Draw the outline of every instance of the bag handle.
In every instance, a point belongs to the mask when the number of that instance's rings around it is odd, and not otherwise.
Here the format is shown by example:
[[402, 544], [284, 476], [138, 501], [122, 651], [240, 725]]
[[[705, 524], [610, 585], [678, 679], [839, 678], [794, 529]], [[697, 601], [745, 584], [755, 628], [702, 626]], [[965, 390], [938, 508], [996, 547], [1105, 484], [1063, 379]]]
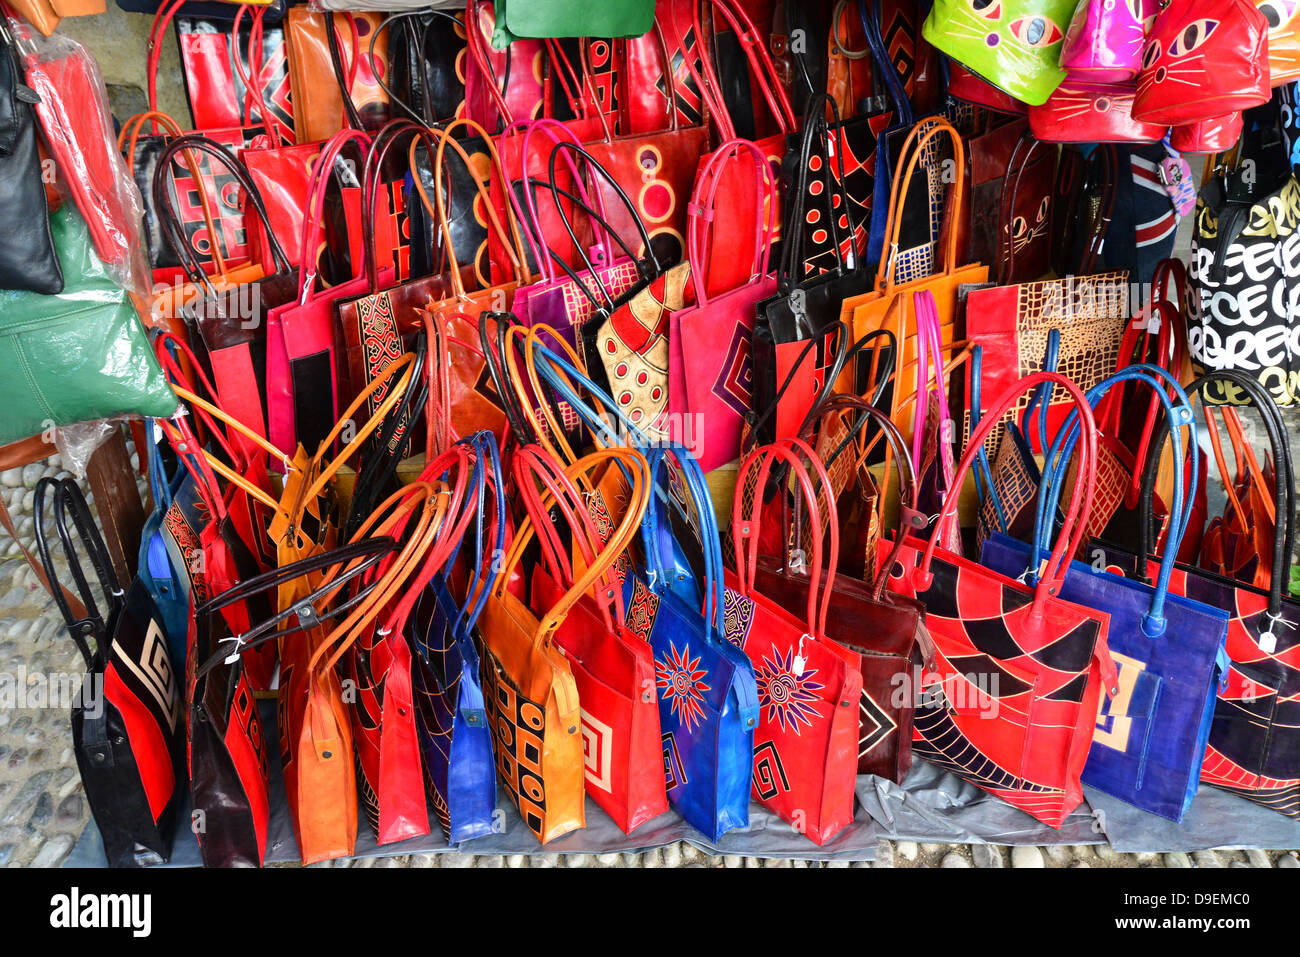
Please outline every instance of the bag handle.
[[[781, 262], [778, 267], [778, 289], [785, 293], [801, 280], [806, 272], [804, 257], [804, 228], [809, 190], [808, 177], [814, 139], [820, 134], [826, 146], [817, 153], [821, 161], [822, 189], [838, 273], [842, 275], [855, 267], [857, 258], [854, 248], [856, 229], [847, 195], [842, 193], [848, 243], [848, 255], [844, 251], [839, 223], [833, 201], [837, 194], [837, 183], [843, 183], [845, 178], [842, 150], [836, 148], [831, 138], [832, 130], [842, 127], [838, 106], [833, 98], [823, 92], [810, 97], [805, 110], [797, 170], [787, 189], [787, 199], [791, 208], [784, 221], [797, 225], [783, 243]], [[832, 157], [838, 166], [838, 181], [831, 175], [830, 164]], [[833, 122], [826, 119], [826, 111], [831, 111]]]
[[[268, 642], [315, 627], [320, 621], [341, 615], [359, 604], [374, 586], [364, 589], [360, 593], [337, 605], [330, 605], [334, 598], [350, 581], [366, 574], [397, 550], [397, 542], [391, 538], [370, 538], [314, 555], [240, 581], [196, 608], [193, 614], [196, 621], [201, 621], [224, 608], [253, 596], [277, 590], [282, 586], [315, 573], [343, 568], [342, 573], [327, 575], [325, 583], [269, 618], [253, 624], [246, 631], [223, 640], [228, 646], [211, 654], [195, 671], [195, 681], [224, 663], [233, 664], [247, 651], [255, 649]], [[296, 615], [299, 624], [283, 629], [278, 627]]]
[[[313, 166], [302, 224], [301, 243], [302, 253], [297, 271], [299, 295], [299, 305], [304, 306], [310, 302], [318, 280], [319, 250], [323, 242], [324, 220], [324, 204], [330, 178], [334, 175], [336, 163], [347, 145], [356, 144], [364, 156], [368, 157], [373, 144], [370, 136], [362, 131], [346, 128], [333, 135], [324, 145]], [[362, 207], [363, 234], [368, 221], [366, 203], [363, 198]], [[370, 278], [371, 259], [367, 258], [365, 264], [367, 278]], [[368, 244], [364, 247], [367, 254], [373, 254], [373, 245]], [[353, 263], [354, 279], [362, 274]], [[377, 291], [377, 278], [370, 292]]]
[[331, 673], [342, 657], [368, 629], [374, 626], [383, 609], [396, 600], [418, 568], [424, 564], [448, 513], [450, 494], [445, 487], [439, 488], [425, 482], [415, 482], [400, 489], [378, 506], [363, 525], [360, 534], [372, 534], [382, 537], [390, 535], [404, 542], [400, 552], [377, 575], [371, 590], [352, 610], [314, 649], [308, 663], [309, 672], [314, 675]]
[[380, 427], [365, 444], [347, 519], [343, 528], [343, 540], [351, 540], [360, 521], [371, 511], [379, 491], [390, 486], [400, 463], [409, 452], [414, 433], [414, 425], [425, 410], [429, 394], [428, 379], [424, 371], [428, 361], [428, 343], [426, 337], [417, 337], [411, 374], [411, 386], [406, 389], [400, 401], [385, 417]]
[[[360, 64], [360, 34], [353, 14], [348, 11], [334, 12], [326, 11], [321, 14], [325, 20], [323, 29], [345, 117], [349, 126], [357, 130], [365, 129], [352, 98], [352, 90]], [[344, 17], [349, 29], [351, 59], [348, 63], [344, 61], [338, 35], [337, 19], [340, 15]]]
[[[212, 285], [198, 263], [176, 215], [164, 185], [170, 175], [170, 164], [178, 153], [192, 149], [210, 154], [229, 170], [244, 191], [248, 203], [260, 220], [267, 236], [273, 260], [278, 271], [287, 273], [291, 268], [288, 258], [272, 229], [262, 196], [244, 166], [229, 150], [202, 134], [190, 133], [174, 139], [165, 146], [160, 156], [152, 185], [154, 205], [165, 234], [193, 282], [203, 284], [215, 295]], [[217, 237], [213, 233], [211, 242], [216, 243]]]
[[877, 74], [884, 79], [889, 97], [893, 105], [895, 126], [904, 128], [913, 126], [916, 121], [912, 107], [903, 84], [887, 48], [880, 29], [883, 13], [881, 0], [873, 0], [870, 15], [867, 8], [867, 0], [858, 0], [858, 13]]
[[642, 542], [651, 588], [661, 593], [667, 591], [671, 573], [664, 557], [664, 543], [660, 535], [659, 488], [665, 488], [669, 473], [670, 457], [683, 481], [698, 518], [701, 543], [704, 557], [703, 606], [702, 611], [708, 639], [719, 642], [725, 639], [724, 599], [724, 571], [719, 528], [704, 474], [695, 458], [679, 443], [651, 447], [646, 453], [652, 485], [642, 526]]
[[[801, 463], [801, 456], [819, 463], [814, 452], [800, 439], [759, 447], [743, 460], [739, 468], [733, 507], [733, 524], [734, 556], [740, 594], [747, 598], [753, 596], [761, 523], [762, 498], [777, 463], [787, 468], [804, 500], [815, 515], [817, 508], [817, 495], [808, 472]], [[812, 558], [809, 569], [810, 583], [806, 613], [807, 637], [814, 639], [826, 636], [825, 626], [838, 562], [838, 521], [833, 519], [828, 524], [830, 540], [828, 562], [823, 562], [823, 533], [820, 521], [810, 521], [812, 536]], [[750, 506], [746, 508], [745, 493], [750, 473], [757, 469]], [[826, 487], [830, 487], [827, 476]]]
[[[1090, 389], [1087, 394], [1089, 401], [1095, 405], [1113, 386], [1127, 381], [1140, 382], [1150, 387], [1164, 409], [1166, 422], [1172, 422], [1177, 426], [1172, 432], [1175, 460], [1182, 462], [1184, 446], [1181, 429], [1188, 428], [1188, 447], [1195, 447], [1198, 440], [1195, 418], [1188, 396], [1170, 373], [1153, 364], [1137, 364], [1124, 369]], [[1176, 468], [1174, 478], [1174, 500], [1180, 504], [1180, 510], [1173, 520], [1149, 610], [1142, 620], [1142, 631], [1148, 638], [1157, 638], [1165, 633], [1167, 625], [1163, 612], [1169, 584], [1179, 546], [1188, 527], [1196, 493], [1197, 478], [1195, 471], [1184, 495], [1183, 469]], [[1039, 492], [1033, 540], [1041, 550], [1050, 534], [1046, 517], [1055, 513], [1068, 462], [1078, 437], [1077, 410], [1071, 410], [1046, 455], [1044, 473], [1045, 492]], [[1176, 398], [1172, 402], [1168, 391], [1173, 391]]]
[[[945, 497], [953, 488], [953, 479], [951, 449], [952, 422], [945, 385], [947, 374], [944, 368], [940, 324], [932, 293], [928, 290], [920, 290], [913, 293], [917, 331], [918, 349], [912, 445], [912, 461], [917, 472], [921, 469], [924, 433], [928, 418], [929, 395], [938, 394], [938, 454], [943, 482], [941, 497]], [[920, 398], [925, 393], [925, 402]]]
[[[34, 491], [34, 526], [37, 549], [47, 581], [60, 586], [49, 590], [90, 673], [99, 674], [103, 672], [108, 654], [106, 646], [109, 623], [115, 620], [124, 604], [125, 592], [118, 584], [105, 544], [80, 487], [70, 478], [59, 480], [47, 476], [39, 480]], [[75, 613], [58, 578], [58, 571], [52, 557], [45, 513], [46, 498], [53, 491], [53, 514], [57, 535], [85, 613]], [[107, 602], [107, 613], [101, 613], [79, 559], [68, 522], [68, 512], [77, 536], [80, 540]], [[96, 642], [96, 651], [92, 654], [89, 644], [91, 637]]]
[[[620, 523], [609, 536], [596, 559], [552, 608], [540, 617], [533, 647], [547, 645], [572, 606], [599, 581], [624, 553], [634, 538], [643, 519], [649, 485], [649, 467], [644, 457], [631, 448], [600, 450], [582, 458], [564, 470], [566, 477], [588, 472], [606, 461], [617, 461], [630, 477], [627, 505]], [[503, 597], [511, 576], [521, 560], [525, 550], [536, 534], [531, 516], [526, 516], [520, 525], [494, 587], [494, 593], [498, 599]]]
[[[1273, 507], [1275, 515], [1279, 517], [1274, 530], [1274, 543], [1267, 611], [1269, 626], [1260, 636], [1262, 645], [1266, 635], [1272, 638], [1272, 627], [1281, 617], [1284, 582], [1289, 581], [1291, 558], [1295, 490], [1288, 433], [1276, 404], [1268, 393], [1253, 377], [1234, 370], [1218, 370], [1194, 380], [1187, 388], [1188, 394], [1201, 393], [1203, 405], [1212, 384], [1226, 385], [1246, 394], [1259, 412], [1270, 441], [1276, 470]], [[1138, 580], [1146, 581], [1145, 568], [1154, 538], [1153, 505], [1160, 457], [1153, 455], [1148, 458], [1139, 508], [1139, 531]], [[1167, 423], [1155, 448], [1163, 447]], [[1231, 481], [1223, 476], [1225, 487]]]
[[[1062, 386], [1078, 409], [1083, 423], [1079, 473], [1083, 480], [1075, 482], [1066, 516], [1065, 528], [1049, 558], [1042, 568], [1030, 615], [1031, 626], [1043, 623], [1047, 598], [1057, 596], [1071, 556], [1076, 553], [1086, 527], [1085, 517], [1091, 513], [1095, 489], [1096, 435], [1095, 421], [1086, 396], [1074, 382], [1057, 373], [1037, 372], [1023, 378], [995, 403], [993, 409], [981, 417], [980, 425], [975, 428], [957, 468], [954, 488], [959, 488], [984, 442], [1008, 412], [1013, 412], [1022, 395], [1044, 385]], [[918, 593], [928, 589], [934, 580], [930, 567], [939, 542], [944, 536], [944, 525], [956, 518], [959, 495], [948, 495], [939, 514], [935, 531], [924, 549], [921, 561], [911, 572], [911, 582]]]
[[[600, 534], [590, 514], [585, 497], [555, 459], [545, 454], [539, 446], [529, 445], [516, 450], [512, 463], [515, 476], [515, 486], [521, 494], [526, 515], [531, 516], [542, 551], [560, 586], [568, 589], [575, 584], [579, 568], [576, 561], [570, 562], [563, 539], [552, 522], [551, 506], [556, 507], [570, 528], [569, 540], [588, 568], [598, 561], [603, 546]], [[621, 579], [611, 564], [602, 564], [602, 574], [588, 594], [596, 603], [608, 633], [622, 633], [625, 614]], [[584, 476], [583, 485], [591, 486], [590, 476]]]
[[[999, 209], [998, 232], [998, 244], [1003, 253], [1000, 257], [997, 284], [1010, 285], [1015, 272], [1016, 241], [1013, 229], [1015, 206], [1019, 194], [1021, 181], [1041, 143], [1027, 127], [1014, 145], [1003, 180]], [[1015, 169], [1014, 182], [1010, 177]]]
[[[123, 154], [129, 171], [134, 177], [137, 146], [145, 124], [152, 123], [156, 132], [159, 125], [171, 136], [181, 136], [185, 134], [175, 119], [164, 113], [156, 111], [146, 111], [129, 117], [122, 125], [117, 141], [117, 149]], [[200, 207], [209, 236], [216, 238], [217, 229], [209, 204], [206, 188], [197, 158], [187, 149], [185, 159], [200, 200]], [[211, 245], [211, 258], [218, 275], [226, 275], [229, 271], [219, 243], [213, 241]]]
[[[887, 250], [878, 268], [876, 284], [882, 295], [888, 295], [897, 283], [896, 272], [902, 224], [902, 209], [919, 162], [926, 147], [941, 136], [948, 137], [953, 146], [954, 180], [951, 197], [948, 204], [949, 216], [958, 215], [963, 206], [966, 186], [965, 152], [961, 137], [952, 125], [942, 118], [935, 117], [923, 121], [911, 130], [901, 149], [901, 156], [906, 158], [903, 176], [895, 176], [891, 193], [886, 232], [888, 239]], [[942, 275], [951, 275], [957, 267], [957, 230], [950, 219], [941, 232], [941, 237], [946, 233]]]
[[[383, 422], [395, 406], [401, 401], [412, 381], [416, 356], [408, 352], [387, 365], [362, 391], [353, 401], [318, 447], [307, 474], [319, 471], [315, 480], [300, 498], [291, 514], [295, 522], [301, 508], [321, 494], [328, 483], [342, 466], [357, 452], [365, 441]], [[380, 403], [372, 415], [334, 459], [322, 465], [325, 455], [367, 402], [373, 400]]]
[[[908, 530], [919, 531], [928, 523], [919, 510], [919, 488], [915, 469], [907, 453], [906, 439], [888, 415], [858, 396], [842, 394], [833, 396], [817, 408], [818, 419], [830, 414], [852, 410], [860, 413], [858, 421], [838, 448], [832, 451], [829, 460], [833, 461], [845, 444], [853, 440], [853, 434], [870, 422], [877, 425], [891, 449], [895, 468], [900, 482], [900, 517], [894, 547], [881, 569], [872, 586], [872, 598], [876, 601], [883, 600], [890, 569], [897, 557]], [[812, 428], [808, 429], [800, 438], [811, 446]]]
[[549, 162], [549, 186], [557, 213], [584, 266], [603, 296], [605, 303], [603, 308], [574, 271], [561, 261], [563, 268], [596, 308], [598, 314], [606, 316], [617, 308], [617, 303], [578, 239], [571, 221], [562, 208], [560, 198], [562, 194], [581, 205], [581, 202], [555, 185], [556, 163], [562, 153], [580, 183], [576, 161], [567, 154], [576, 152], [579, 160], [587, 165], [591, 175], [603, 180], [614, 192], [617, 199], [630, 215], [641, 240], [650, 264], [648, 269], [617, 232], [608, 228], [601, 189], [594, 189], [598, 211], [586, 208], [589, 217], [605, 229], [606, 265], [611, 264], [609, 240], [613, 238], [629, 259], [635, 262], [643, 282], [651, 281], [663, 274], [664, 270], [654, 249], [647, 230], [636, 208], [620, 185], [599, 162], [579, 144], [560, 141], [552, 151]]
[[[435, 193], [436, 211], [430, 202], [420, 176], [415, 177], [414, 182], [426, 208], [439, 224], [450, 267], [451, 284], [455, 297], [460, 300], [468, 299], [454, 252], [447, 211], [446, 189], [441, 184], [450, 182], [444, 175], [444, 159], [446, 147], [449, 143], [472, 174], [490, 224], [511, 258], [518, 284], [522, 286], [534, 281], [528, 265], [520, 229], [509, 205], [504, 206], [509, 233], [499, 219], [486, 184], [495, 170], [504, 189], [509, 189], [500, 157], [490, 136], [478, 123], [460, 117], [444, 127], [439, 133], [421, 134], [420, 141], [433, 154], [432, 142], [436, 139], [437, 147], [434, 163], [434, 180], [439, 186]], [[490, 158], [489, 168], [482, 180], [476, 173], [468, 155], [451, 134], [462, 126], [482, 136]], [[413, 141], [411, 148], [413, 157], [416, 145]]]
[[707, 287], [708, 263], [703, 256], [716, 214], [715, 203], [722, 176], [723, 165], [733, 158], [739, 159], [741, 153], [748, 153], [755, 163], [755, 210], [767, 209], [765, 219], [755, 223], [754, 256], [749, 282], [757, 280], [768, 273], [772, 240], [777, 230], [777, 194], [775, 178], [765, 156], [756, 144], [750, 141], [732, 138], [712, 153], [697, 177], [694, 191], [688, 206], [687, 257], [696, 292], [698, 307], [705, 308], [709, 301]]
[[[418, 41], [417, 60], [423, 66], [424, 57], [423, 52], [428, 42], [433, 25], [440, 19], [448, 20], [457, 25], [462, 25], [460, 18], [445, 10], [426, 7], [419, 9], [390, 13], [372, 33], [368, 46], [368, 56], [372, 65], [376, 62], [375, 47], [378, 37], [394, 24], [406, 22], [413, 19], [428, 17], [428, 23], [419, 24], [413, 40]], [[386, 71], [371, 69], [376, 81], [390, 102], [406, 112], [411, 120], [423, 126], [431, 126], [441, 118], [434, 117], [427, 112], [422, 115], [400, 98], [385, 82], [383, 75]], [[424, 70], [420, 69], [415, 72], [422, 75]], [[425, 102], [427, 106], [428, 99], [426, 90]]]
[[[384, 617], [380, 632], [387, 634], [404, 632], [410, 614], [428, 585], [440, 574], [444, 574], [459, 552], [470, 522], [478, 515], [481, 533], [483, 496], [482, 491], [482, 468], [472, 446], [464, 443], [458, 443], [427, 464], [416, 481], [429, 484], [438, 489], [451, 489], [451, 498], [418, 573], [406, 580], [396, 602]], [[476, 483], [475, 508], [469, 506], [472, 483]]]
[[[507, 524], [509, 519], [505, 496], [505, 482], [501, 460], [494, 435], [490, 431], [482, 430], [462, 441], [474, 452], [477, 506], [474, 511], [476, 523], [476, 537], [475, 562], [465, 590], [467, 598], [456, 627], [460, 634], [468, 635], [475, 626], [490, 595], [492, 582], [487, 570], [495, 564], [495, 557], [505, 553]], [[490, 553], [484, 550], [485, 539], [484, 504], [487, 490], [491, 492], [494, 511], [491, 527], [492, 547]]]
[[249, 37], [249, 70], [245, 72], [239, 49], [240, 25], [243, 16], [250, 5], [241, 3], [235, 17], [231, 32], [232, 54], [231, 58], [236, 75], [244, 86], [245, 92], [242, 120], [244, 127], [254, 126], [253, 105], [257, 106], [259, 116], [272, 148], [280, 148], [294, 141], [292, 134], [286, 135], [281, 128], [285, 126], [271, 111], [265, 98], [263, 86], [266, 65], [264, 55], [264, 18], [267, 5], [255, 6]]
[[[798, 124], [786, 91], [780, 81], [766, 45], [745, 9], [731, 0], [707, 0], [712, 17], [721, 14], [734, 33], [753, 75], [757, 81], [767, 106], [782, 135], [788, 136], [798, 130]], [[737, 138], [734, 123], [728, 112], [721, 92], [722, 84], [704, 47], [704, 37], [713, 35], [712, 30], [706, 35], [701, 13], [704, 2], [692, 3], [693, 26], [700, 50], [698, 74], [688, 55], [683, 58], [702, 90], [706, 85], [711, 88], [718, 107], [716, 111], [720, 134], [725, 141]], [[679, 36], [679, 47], [685, 52], [686, 45]]]
[[[379, 270], [379, 250], [376, 225], [376, 209], [380, 196], [384, 166], [392, 148], [403, 136], [412, 135], [408, 151], [408, 161], [415, 182], [420, 179], [414, 161], [416, 141], [427, 133], [427, 128], [407, 120], [394, 120], [387, 123], [375, 136], [363, 168], [361, 214], [366, 275], [369, 293], [373, 295], [380, 291]], [[397, 250], [392, 250], [395, 259]]]
[[[542, 118], [517, 125], [522, 132], [523, 179], [520, 184], [523, 195], [522, 205], [513, 188], [506, 190], [507, 196], [518, 220], [524, 228], [521, 231], [540, 270], [542, 279], [547, 282], [555, 281], [555, 255], [544, 240], [534, 191], [539, 181], [527, 175], [527, 160], [532, 154], [533, 137], [538, 134], [545, 135], [553, 147], [562, 142], [561, 136], [568, 137], [575, 143], [580, 143], [575, 133], [564, 123], [558, 120]], [[585, 199], [589, 198], [580, 180], [575, 166], [571, 161], [569, 165], [577, 188]], [[600, 211], [604, 215], [603, 202]]]
[[[647, 436], [621, 412], [612, 398], [582, 372], [579, 359], [572, 348], [550, 327], [540, 324], [522, 332], [511, 330], [507, 339], [524, 335], [524, 358], [528, 382], [539, 397], [546, 395], [543, 385], [558, 394], [587, 426], [597, 448], [608, 449], [630, 444], [642, 450], [652, 445]], [[543, 401], [542, 409], [549, 429], [545, 428], [526, 404], [524, 412], [539, 435], [550, 435], [559, 447], [560, 455], [543, 443], [552, 455], [562, 461], [572, 461], [577, 457], [570, 446], [561, 424], [548, 404]], [[512, 347], [506, 354], [512, 380], [518, 383], [523, 381], [518, 371], [515, 351]], [[578, 395], [575, 382], [595, 400], [595, 409]], [[561, 352], [548, 348], [541, 339], [547, 336]], [[617, 428], [605, 417], [607, 412], [614, 415]]]

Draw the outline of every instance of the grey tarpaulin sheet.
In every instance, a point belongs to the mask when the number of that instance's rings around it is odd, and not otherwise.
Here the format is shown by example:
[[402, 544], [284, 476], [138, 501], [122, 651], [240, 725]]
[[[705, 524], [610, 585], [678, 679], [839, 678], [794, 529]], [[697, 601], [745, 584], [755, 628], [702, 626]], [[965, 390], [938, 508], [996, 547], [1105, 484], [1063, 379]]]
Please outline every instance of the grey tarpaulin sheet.
[[1086, 803], [1070, 815], [1058, 831], [956, 776], [931, 765], [917, 761], [901, 785], [883, 779], [867, 776], [860, 777], [857, 790], [858, 800], [880, 827], [880, 837], [924, 843], [988, 843], [1006, 845], [1089, 844], [1104, 843], [1105, 838]]
[[1189, 851], [1216, 848], [1243, 849], [1300, 849], [1300, 822], [1228, 792], [1210, 786], [1201, 786], [1182, 822], [1176, 823], [1146, 812], [1085, 786], [1085, 794], [1114, 849], [1122, 853]]
[[[818, 847], [758, 805], [751, 804], [749, 829], [727, 834], [716, 846], [670, 811], [626, 835], [588, 798], [587, 827], [541, 847], [506, 799], [499, 802], [503, 832], [449, 848], [434, 821], [435, 834], [379, 848], [364, 820], [358, 826], [356, 857], [380, 857], [454, 850], [473, 855], [636, 853], [684, 840], [710, 854], [817, 860], [872, 860], [880, 838], [928, 843], [989, 843], [1007, 845], [1090, 844], [1109, 842], [1120, 853], [1182, 851], [1221, 847], [1281, 849], [1300, 848], [1300, 823], [1221, 790], [1203, 786], [1181, 825], [1141, 811], [1087, 787], [1085, 803], [1056, 831], [956, 776], [918, 761], [901, 786], [869, 775], [858, 777], [856, 821], [826, 846]], [[278, 756], [272, 748], [272, 803], [268, 863], [294, 862], [299, 858], [283, 793]], [[106, 863], [98, 831], [92, 820], [64, 864], [68, 867], [103, 867]], [[201, 866], [188, 808], [181, 814], [170, 866]], [[265, 726], [274, 729], [274, 706], [262, 709]]]
[[[879, 834], [872, 818], [859, 806], [855, 821], [825, 846], [819, 847], [757, 804], [750, 804], [750, 826], [745, 832], [730, 832], [715, 846], [671, 810], [625, 835], [589, 797], [586, 803], [586, 827], [542, 846], [524, 824], [515, 809], [503, 796], [499, 802], [503, 832], [450, 847], [433, 819], [434, 834], [380, 847], [364, 818], [358, 825], [355, 857], [379, 857], [454, 851], [475, 855], [636, 853], [684, 840], [708, 853], [773, 858], [873, 861]], [[266, 863], [296, 862], [299, 857], [285, 798], [277, 748], [271, 748], [271, 816]], [[98, 830], [93, 819], [64, 863], [64, 867], [105, 867], [106, 860]], [[190, 814], [188, 805], [180, 816], [169, 867], [202, 866], [197, 841], [189, 826]], [[275, 718], [274, 703], [263, 703], [262, 716], [269, 740], [274, 741]]]

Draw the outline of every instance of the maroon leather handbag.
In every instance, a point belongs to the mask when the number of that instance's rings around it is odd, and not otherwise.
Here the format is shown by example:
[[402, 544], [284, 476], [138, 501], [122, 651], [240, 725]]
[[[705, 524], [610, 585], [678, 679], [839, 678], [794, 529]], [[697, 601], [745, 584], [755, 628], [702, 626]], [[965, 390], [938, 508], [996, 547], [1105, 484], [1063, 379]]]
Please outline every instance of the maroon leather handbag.
[[1187, 0], [1178, 4], [1167, 3], [1157, 15], [1146, 41], [1132, 112], [1134, 120], [1178, 127], [1268, 102], [1271, 92], [1267, 52], [1268, 21], [1250, 0]]
[[[826, 622], [826, 636], [861, 656], [862, 689], [859, 704], [858, 774], [873, 774], [900, 783], [912, 765], [913, 702], [896, 691], [906, 684], [911, 669], [934, 666], [934, 647], [924, 626], [924, 605], [886, 590], [892, 556], [871, 583], [838, 574], [834, 579]], [[901, 485], [900, 527], [894, 541], [901, 544], [907, 529], [919, 531], [926, 522], [917, 509], [917, 487], [911, 459], [903, 436], [889, 418], [859, 397], [839, 394], [820, 406], [819, 412], [855, 411], [880, 427], [891, 446]], [[800, 608], [807, 604], [811, 583], [805, 564], [793, 568], [788, 557], [759, 554], [754, 578], [756, 590], [787, 608]], [[797, 507], [793, 525], [797, 555], [802, 556], [802, 526]], [[828, 520], [837, 521], [833, 495], [820, 500], [830, 502]]]

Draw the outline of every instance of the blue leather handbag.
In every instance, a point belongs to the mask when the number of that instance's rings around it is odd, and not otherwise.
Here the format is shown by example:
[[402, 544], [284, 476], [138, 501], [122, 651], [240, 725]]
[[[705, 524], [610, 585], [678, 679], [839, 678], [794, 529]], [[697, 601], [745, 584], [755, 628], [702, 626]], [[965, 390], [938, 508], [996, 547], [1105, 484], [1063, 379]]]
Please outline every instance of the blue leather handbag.
[[[1073, 560], [1063, 582], [1061, 598], [1110, 614], [1109, 648], [1118, 668], [1118, 693], [1102, 704], [1082, 782], [1142, 809], [1179, 822], [1196, 793], [1220, 680], [1229, 666], [1225, 648], [1228, 619], [1226, 611], [1168, 592], [1178, 545], [1186, 529], [1195, 495], [1195, 475], [1185, 491], [1181, 471], [1175, 470], [1174, 500], [1183, 504], [1170, 528], [1170, 542], [1154, 586], [1128, 579], [1083, 561]], [[1047, 454], [1034, 534], [1040, 560], [1049, 553], [1051, 532], [1044, 517], [1054, 514], [1078, 431], [1077, 415], [1070, 413]], [[1093, 406], [1110, 387], [1123, 381], [1140, 381], [1155, 388], [1168, 420], [1188, 428], [1190, 444], [1197, 442], [1195, 422], [1188, 398], [1174, 378], [1155, 365], [1131, 365], [1087, 392]], [[980, 563], [1010, 576], [1023, 575], [1032, 583], [1038, 566], [1030, 546], [999, 532], [984, 540]], [[1181, 428], [1173, 430], [1175, 461], [1182, 461]], [[1178, 398], [1171, 402], [1167, 389]]]
[[202, 579], [202, 551], [198, 535], [205, 522], [193, 476], [189, 470], [181, 467], [173, 478], [168, 478], [156, 439], [156, 427], [153, 419], [146, 419], [148, 469], [153, 509], [143, 527], [137, 566], [139, 576], [154, 602], [166, 635], [168, 649], [177, 673], [184, 673], [190, 615], [190, 592], [197, 588], [194, 605], [201, 605], [207, 598]]
[[[724, 638], [722, 553], [717, 525], [702, 471], [684, 447], [653, 447], [647, 454], [655, 484], [642, 524], [645, 569], [634, 568], [623, 584], [628, 627], [650, 644], [654, 652], [668, 799], [687, 822], [716, 843], [728, 830], [748, 828], [754, 735], [759, 715], [758, 691], [752, 665], [743, 652]], [[673, 473], [683, 481], [697, 518], [705, 563], [704, 582], [697, 582], [676, 560], [665, 508], [672, 495]], [[699, 591], [703, 593], [704, 614], [700, 610]]]
[[[729, 830], [748, 827], [754, 732], [758, 725], [758, 691], [749, 657], [724, 638], [723, 569], [719, 531], [704, 477], [696, 460], [680, 445], [654, 445], [621, 414], [613, 400], [560, 355], [535, 342], [533, 359], [541, 379], [588, 424], [598, 444], [609, 446], [625, 441], [636, 445], [649, 461], [654, 486], [643, 520], [644, 569], [632, 564], [623, 584], [627, 628], [651, 644], [655, 660], [668, 799], [687, 822], [715, 842]], [[606, 408], [622, 435], [578, 394], [576, 385]], [[688, 539], [700, 547], [703, 569], [698, 574], [689, 558]]]
[[[481, 688], [479, 658], [472, 632], [487, 600], [489, 588], [479, 587], [489, 546], [493, 557], [502, 554], [506, 511], [504, 485], [495, 438], [490, 431], [481, 431], [461, 442], [475, 451], [475, 465], [471, 480], [475, 497], [476, 521], [475, 540], [464, 605], [457, 601], [449, 588], [448, 573], [456, 563], [465, 540], [463, 535], [445, 566], [427, 585], [408, 621], [408, 636], [413, 650], [412, 687], [429, 801], [450, 844], [456, 844], [493, 833], [496, 804], [496, 771], [491, 734]], [[495, 528], [490, 541], [485, 541], [485, 504], [490, 489]]]

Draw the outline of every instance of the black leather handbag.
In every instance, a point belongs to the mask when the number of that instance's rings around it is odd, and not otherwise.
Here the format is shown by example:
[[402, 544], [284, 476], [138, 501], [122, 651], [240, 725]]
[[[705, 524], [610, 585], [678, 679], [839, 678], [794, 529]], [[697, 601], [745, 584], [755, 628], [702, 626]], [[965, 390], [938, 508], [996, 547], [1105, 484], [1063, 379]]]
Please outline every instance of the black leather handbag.
[[[111, 867], [133, 867], [167, 862], [170, 855], [177, 814], [184, 797], [184, 728], [181, 721], [181, 694], [177, 669], [170, 655], [161, 617], [143, 580], [138, 575], [124, 592], [119, 586], [104, 543], [81, 489], [70, 479], [43, 478], [34, 492], [35, 532], [40, 559], [53, 597], [86, 664], [86, 678], [71, 710], [74, 753], [88, 801]], [[59, 543], [79, 595], [73, 596], [60, 587], [52, 550], [51, 515]], [[107, 609], [103, 613], [82, 567], [78, 553], [85, 553], [99, 582]]]
[[62, 293], [64, 282], [61, 267], [54, 248], [49, 223], [49, 212], [37, 148], [35, 104], [38, 95], [23, 83], [13, 38], [7, 28], [0, 24], [0, 101], [5, 105], [0, 111], [0, 289], [23, 290], [48, 295]]

